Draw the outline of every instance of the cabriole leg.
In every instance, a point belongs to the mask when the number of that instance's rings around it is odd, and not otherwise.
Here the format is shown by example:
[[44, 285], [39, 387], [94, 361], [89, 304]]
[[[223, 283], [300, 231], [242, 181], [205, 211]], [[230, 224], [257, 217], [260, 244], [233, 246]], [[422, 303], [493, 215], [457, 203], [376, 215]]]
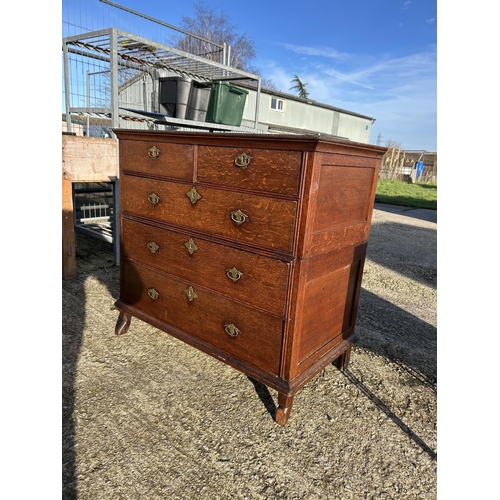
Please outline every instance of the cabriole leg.
[[131, 322], [131, 314], [128, 313], [124, 311], [120, 311], [120, 314], [115, 327], [115, 334], [118, 335], [122, 335], [126, 333], [127, 333], [129, 327]]
[[287, 422], [292, 408], [294, 396], [290, 394], [290, 396], [282, 393], [278, 393], [278, 402], [279, 406], [276, 412], [275, 421], [280, 425], [285, 426]]

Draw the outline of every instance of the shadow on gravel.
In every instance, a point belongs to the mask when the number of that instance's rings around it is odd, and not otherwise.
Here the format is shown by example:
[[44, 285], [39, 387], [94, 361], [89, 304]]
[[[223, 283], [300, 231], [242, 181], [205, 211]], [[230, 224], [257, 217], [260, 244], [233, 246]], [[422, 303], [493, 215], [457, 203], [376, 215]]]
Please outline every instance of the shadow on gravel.
[[251, 382], [254, 386], [255, 390], [261, 401], [273, 420], [275, 420], [277, 408], [267, 386], [260, 382], [250, 377], [247, 377]]
[[71, 280], [63, 281], [62, 326], [62, 461], [62, 500], [74, 500], [78, 499], [77, 490], [77, 472], [75, 442], [76, 425], [74, 412], [76, 399], [75, 385], [85, 322], [85, 302], [84, 280], [79, 276]]
[[373, 392], [368, 389], [364, 383], [357, 378], [349, 369], [340, 372], [369, 399], [392, 421], [411, 439], [426, 453], [427, 453], [432, 460], [437, 461], [437, 454], [415, 433], [396, 415], [391, 411], [387, 405], [376, 396]]
[[74, 412], [76, 400], [75, 385], [82, 342], [86, 320], [86, 301], [85, 282], [90, 276], [94, 276], [107, 287], [111, 294], [116, 296], [117, 290], [109, 280], [107, 275], [100, 275], [98, 269], [90, 270], [92, 265], [105, 268], [112, 267], [113, 253], [111, 244], [89, 237], [79, 236], [78, 240], [80, 244], [77, 248], [77, 268], [78, 274], [76, 278], [62, 281], [63, 296], [62, 301], [62, 500], [74, 500], [79, 499], [77, 485], [77, 462], [75, 446], [76, 425]]
[[[377, 223], [373, 222], [367, 249], [367, 259], [401, 274], [421, 283], [437, 287], [437, 233], [436, 229], [423, 228], [392, 222]], [[429, 246], [436, 249], [433, 253], [429, 255]], [[397, 242], [397, 245], [387, 245], [388, 241]]]
[[394, 362], [406, 365], [411, 375], [421, 379], [420, 381], [432, 386], [437, 382], [437, 328], [382, 298], [362, 288], [360, 295], [356, 328], [359, 338], [358, 345], [373, 352], [384, 356]]

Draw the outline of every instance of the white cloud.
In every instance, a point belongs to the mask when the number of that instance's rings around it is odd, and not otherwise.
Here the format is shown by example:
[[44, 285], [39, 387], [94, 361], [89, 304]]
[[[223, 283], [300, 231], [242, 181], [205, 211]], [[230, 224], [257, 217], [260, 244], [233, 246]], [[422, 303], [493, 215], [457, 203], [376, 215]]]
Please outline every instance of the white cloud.
[[428, 78], [435, 79], [436, 67], [436, 55], [434, 51], [415, 54], [400, 58], [389, 59], [366, 66], [362, 67], [354, 68], [349, 71], [341, 71], [333, 67], [322, 67], [321, 71], [340, 80], [345, 83], [363, 87], [367, 89], [394, 94], [397, 87], [403, 82], [412, 82], [418, 79], [423, 79]]
[[283, 43], [282, 45], [286, 48], [296, 53], [301, 54], [312, 56], [318, 56], [332, 58], [340, 60], [346, 60], [350, 58], [350, 54], [340, 52], [333, 48], [329, 47], [317, 47], [301, 46]]
[[333, 61], [325, 63], [323, 59], [307, 58], [307, 62], [295, 63], [292, 69], [274, 63], [266, 69], [266, 73], [282, 91], [289, 92], [294, 74], [298, 74], [300, 78], [307, 86], [311, 99], [337, 107], [373, 117], [377, 120], [372, 129], [372, 142], [376, 140], [379, 130], [383, 137], [383, 141], [390, 139], [402, 144], [402, 148], [436, 150], [436, 52], [434, 46], [429, 51], [409, 55], [404, 57], [383, 59], [372, 64], [362, 64], [358, 61], [358, 66], [353, 66], [354, 56], [348, 61]]

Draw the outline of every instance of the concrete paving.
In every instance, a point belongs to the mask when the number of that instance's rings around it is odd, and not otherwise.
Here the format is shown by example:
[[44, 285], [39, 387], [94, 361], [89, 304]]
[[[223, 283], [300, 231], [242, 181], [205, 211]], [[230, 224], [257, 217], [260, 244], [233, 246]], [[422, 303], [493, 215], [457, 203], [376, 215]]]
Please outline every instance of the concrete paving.
[[437, 223], [437, 210], [425, 209], [408, 207], [388, 204], [379, 203], [375, 203], [374, 207], [377, 210], [397, 214], [402, 216], [411, 217], [426, 221], [431, 222]]

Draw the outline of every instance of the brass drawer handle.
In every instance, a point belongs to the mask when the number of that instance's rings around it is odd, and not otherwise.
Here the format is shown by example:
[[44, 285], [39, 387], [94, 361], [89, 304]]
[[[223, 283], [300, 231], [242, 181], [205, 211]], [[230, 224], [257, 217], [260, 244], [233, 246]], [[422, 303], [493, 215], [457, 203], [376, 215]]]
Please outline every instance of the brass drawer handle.
[[238, 281], [243, 275], [244, 274], [234, 267], [233, 268], [227, 269], [226, 272], [227, 277], [231, 279], [234, 282]]
[[155, 300], [159, 297], [159, 293], [153, 288], [149, 288], [151, 289], [148, 289], [148, 294], [151, 299]]
[[157, 249], [158, 251], [160, 247], [153, 241], [148, 243], [147, 242], [147, 246], [149, 250], [153, 253], [156, 253]]
[[186, 195], [190, 200], [192, 205], [195, 205], [200, 198], [201, 200], [201, 195], [197, 192], [196, 188], [193, 186], [186, 194]]
[[241, 332], [235, 325], [231, 323], [232, 324], [225, 324], [224, 329], [227, 334], [234, 338], [235, 337]]
[[193, 286], [189, 286], [185, 291], [184, 289], [184, 293], [187, 295], [189, 302], [192, 302], [197, 296], [192, 287]]
[[192, 255], [195, 251], [199, 249], [192, 238], [190, 238], [184, 245], [188, 250], [190, 255]]
[[148, 156], [153, 159], [157, 159], [160, 153], [160, 151], [156, 146], [152, 146], [152, 147], [148, 149]]
[[245, 153], [242, 153], [235, 158], [234, 162], [236, 167], [243, 169], [246, 169], [250, 162], [253, 158]]
[[245, 222], [245, 221], [248, 217], [249, 216], [239, 209], [235, 211], [231, 211], [231, 215], [230, 216], [232, 221], [238, 225], [240, 225]]
[[153, 192], [148, 195], [148, 201], [154, 206], [159, 203], [160, 199], [160, 197]]

